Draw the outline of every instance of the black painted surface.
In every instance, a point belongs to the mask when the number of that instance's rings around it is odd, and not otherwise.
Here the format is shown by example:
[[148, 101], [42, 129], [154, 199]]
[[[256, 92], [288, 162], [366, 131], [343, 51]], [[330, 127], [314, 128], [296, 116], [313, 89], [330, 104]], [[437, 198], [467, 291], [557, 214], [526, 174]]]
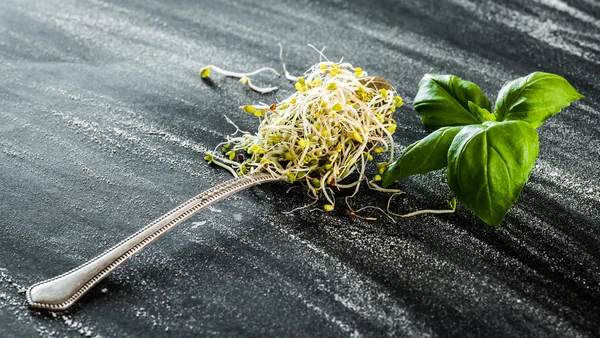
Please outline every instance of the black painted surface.
[[[594, 0], [480, 1], [286, 1], [153, 1], [5, 0], [0, 3], [0, 331], [1, 337], [70, 336], [83, 335], [109, 337], [160, 336], [598, 336], [600, 320], [600, 129], [598, 125], [600, 69], [600, 4]], [[277, 42], [283, 42], [290, 72], [300, 74], [319, 58], [307, 45], [324, 46], [330, 59], [342, 58], [392, 82], [408, 104], [398, 114], [397, 146], [404, 147], [427, 134], [409, 105], [424, 72], [452, 73], [478, 83], [492, 99], [505, 81], [538, 70], [562, 74], [586, 97], [540, 127], [541, 153], [529, 183], [501, 228], [489, 228], [460, 206], [456, 214], [400, 219], [395, 225], [383, 216], [374, 223], [346, 217], [342, 208], [330, 215], [300, 210], [289, 217], [281, 213], [309, 202], [299, 188], [286, 194], [286, 184], [266, 185], [241, 193], [192, 218], [102, 282], [69, 312], [54, 314], [25, 309], [23, 291], [27, 286], [78, 265], [190, 197], [228, 178], [228, 173], [204, 164], [202, 152], [217, 145], [233, 128], [225, 122], [224, 113], [246, 131], [256, 128], [256, 119], [238, 112], [239, 105], [260, 101], [273, 102], [289, 95], [293, 87], [282, 78], [258, 77], [260, 84], [281, 86], [277, 94], [260, 96], [231, 79], [215, 75], [210, 82], [202, 82], [197, 71], [207, 63], [241, 71], [266, 66], [279, 68]], [[400, 211], [442, 207], [450, 194], [441, 172], [403, 180], [400, 187], [408, 193], [393, 204]], [[387, 195], [365, 190], [353, 204], [386, 206]]]

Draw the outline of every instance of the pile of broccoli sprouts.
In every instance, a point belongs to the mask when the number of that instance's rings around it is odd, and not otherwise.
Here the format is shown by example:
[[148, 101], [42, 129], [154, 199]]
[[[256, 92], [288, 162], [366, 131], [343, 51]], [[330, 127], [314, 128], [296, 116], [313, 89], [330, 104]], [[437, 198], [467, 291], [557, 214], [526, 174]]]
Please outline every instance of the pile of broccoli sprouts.
[[[303, 76], [297, 78], [294, 94], [279, 103], [241, 106], [243, 112], [257, 116], [261, 123], [256, 134], [246, 132], [228, 137], [227, 141], [218, 145], [215, 151], [207, 153], [205, 160], [221, 166], [238, 176], [262, 172], [267, 172], [290, 183], [304, 182], [315, 199], [322, 195], [329, 203], [323, 207], [326, 212], [334, 209], [333, 188], [357, 188], [365, 177], [366, 163], [373, 161], [373, 155], [390, 151], [393, 159], [394, 144], [392, 135], [396, 129], [396, 123], [392, 116], [398, 107], [402, 106], [402, 100], [388, 82], [380, 78], [370, 77], [359, 67], [354, 67], [350, 64], [325, 61], [313, 65]], [[376, 164], [381, 174], [387, 168], [389, 161]], [[343, 181], [355, 171], [359, 172], [356, 179], [349, 183]], [[382, 189], [373, 184], [382, 178], [377, 175], [370, 182], [371, 188]], [[211, 68], [203, 68], [204, 75], [208, 76], [206, 69]]]
[[[262, 103], [240, 107], [245, 113], [255, 115], [261, 123], [256, 134], [240, 130], [231, 120], [227, 119], [237, 130], [211, 152], [207, 152], [204, 160], [229, 170], [235, 177], [260, 173], [267, 173], [290, 183], [301, 182], [307, 187], [309, 195], [317, 201], [322, 195], [328, 202], [323, 208], [326, 213], [335, 209], [334, 189], [354, 188], [353, 194], [345, 199], [351, 215], [366, 219], [375, 219], [361, 216], [355, 213], [368, 208], [378, 209], [393, 220], [390, 215], [405, 217], [426, 213], [443, 213], [454, 212], [456, 205], [455, 200], [448, 201], [452, 210], [422, 210], [406, 214], [398, 214], [390, 211], [390, 202], [395, 195], [402, 194], [400, 190], [382, 188], [377, 183], [394, 157], [394, 143], [392, 136], [397, 127], [393, 115], [404, 102], [391, 85], [385, 79], [370, 76], [359, 67], [353, 67], [350, 63], [325, 61], [314, 64], [301, 78], [290, 75], [282, 58], [282, 48], [280, 44], [280, 56], [286, 78], [295, 82], [295, 92], [283, 101], [271, 104]], [[357, 194], [364, 179], [371, 189], [393, 193], [388, 202], [387, 212], [377, 207], [369, 206], [353, 211], [347, 200]], [[211, 70], [226, 76], [239, 78], [241, 83], [260, 93], [274, 92], [278, 87], [259, 87], [252, 83], [249, 77], [266, 70], [280, 75], [274, 68], [262, 68], [250, 73], [234, 73], [212, 65], [203, 68], [200, 73], [203, 78], [210, 76]], [[379, 172], [370, 181], [366, 177], [366, 167], [377, 155], [390, 152], [389, 160], [375, 164]]]

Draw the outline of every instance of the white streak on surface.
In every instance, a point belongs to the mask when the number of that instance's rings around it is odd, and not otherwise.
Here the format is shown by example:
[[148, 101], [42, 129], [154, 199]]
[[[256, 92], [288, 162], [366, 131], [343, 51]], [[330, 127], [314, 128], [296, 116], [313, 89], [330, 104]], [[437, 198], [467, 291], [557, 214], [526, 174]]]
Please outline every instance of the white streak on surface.
[[[569, 27], [565, 22], [560, 23], [556, 22], [549, 18], [542, 19], [537, 16], [517, 11], [490, 1], [486, 1], [485, 4], [477, 3], [467, 0], [449, 0], [452, 2], [472, 12], [479, 17], [486, 18], [517, 30], [551, 46], [596, 64], [600, 64], [600, 60], [599, 55], [590, 53], [583, 49], [579, 43], [580, 39], [573, 40], [573, 35], [578, 33], [577, 29]], [[599, 36], [594, 34], [595, 42], [586, 42], [587, 46], [595, 51], [600, 51], [600, 45], [597, 37]]]

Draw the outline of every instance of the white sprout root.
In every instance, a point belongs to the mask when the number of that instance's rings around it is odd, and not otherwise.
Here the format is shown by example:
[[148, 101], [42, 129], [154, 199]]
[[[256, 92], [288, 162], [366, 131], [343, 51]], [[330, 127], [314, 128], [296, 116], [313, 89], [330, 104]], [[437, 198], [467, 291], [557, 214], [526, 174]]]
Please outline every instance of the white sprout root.
[[246, 84], [253, 90], [258, 92], [264, 94], [276, 91], [279, 87], [261, 87], [254, 85], [249, 77], [266, 71], [271, 72], [278, 76], [280, 76], [279, 72], [272, 68], [268, 67], [264, 67], [254, 71], [245, 73], [235, 72], [225, 70], [213, 65], [210, 65], [205, 67], [200, 70], [200, 74], [203, 79], [209, 78], [211, 71], [230, 77], [239, 78], [241, 83], [245, 85]]
[[[394, 147], [392, 135], [396, 129], [396, 123], [392, 116], [396, 109], [402, 105], [402, 100], [388, 82], [380, 78], [367, 76], [361, 69], [350, 64], [325, 61], [313, 65], [295, 84], [296, 92], [286, 99], [276, 104], [269, 105], [263, 104], [242, 106], [244, 112], [257, 116], [261, 122], [256, 134], [244, 133], [235, 137], [231, 136], [219, 146], [223, 155], [212, 152], [207, 153], [205, 160], [233, 169], [239, 176], [261, 172], [267, 172], [288, 182], [304, 182], [312, 196], [317, 199], [322, 196], [329, 202], [323, 207], [326, 212], [334, 209], [333, 188], [358, 187], [365, 176], [365, 165], [373, 159], [373, 155], [389, 152], [392, 160]], [[350, 183], [342, 182], [354, 171], [359, 172], [356, 181]], [[377, 166], [381, 174], [390, 162], [381, 162]], [[380, 180], [380, 176], [376, 174], [369, 185]], [[206, 69], [221, 70], [213, 66], [202, 69], [207, 77]], [[239, 74], [246, 81], [249, 74]]]
[[278, 43], [280, 50], [279, 54], [280, 60], [282, 64], [283, 72], [284, 70], [284, 75], [286, 78], [287, 79], [291, 81], [296, 82], [298, 81], [298, 77], [294, 76], [289, 73], [283, 60], [283, 46], [280, 42], [279, 45]]
[[242, 77], [239, 82], [245, 85], [246, 84], [253, 90], [262, 94], [273, 92], [279, 89], [277, 88], [279, 87], [261, 87], [254, 85], [250, 78], [248, 77]]
[[387, 205], [387, 214], [399, 217], [412, 217], [417, 215], [426, 214], [436, 214], [453, 213], [456, 211], [457, 201], [454, 197], [447, 201], [447, 202], [451, 209], [443, 209], [439, 210], [435, 209], [428, 209], [420, 210], [413, 212], [402, 214], [395, 213], [390, 210], [390, 206], [392, 199], [397, 195], [399, 195], [403, 193], [395, 193], [390, 196]]

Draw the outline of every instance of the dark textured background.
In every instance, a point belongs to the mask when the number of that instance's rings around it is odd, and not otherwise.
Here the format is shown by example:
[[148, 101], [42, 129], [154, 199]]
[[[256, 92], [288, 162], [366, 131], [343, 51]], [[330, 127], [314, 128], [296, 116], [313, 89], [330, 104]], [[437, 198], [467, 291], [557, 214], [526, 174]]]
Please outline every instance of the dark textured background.
[[[33, 0], [2, 0], [0, 12], [0, 337], [75, 336], [129, 337], [140, 336], [536, 336], [579, 337], [600, 335], [600, 130], [598, 122], [600, 103], [600, 4], [597, 0], [473, 1], [277, 1]], [[488, 227], [461, 206], [455, 214], [400, 219], [395, 225], [383, 216], [375, 223], [348, 218], [342, 208], [331, 214], [303, 211], [285, 217], [282, 212], [310, 202], [298, 188], [286, 194], [286, 184], [266, 185], [243, 192], [192, 218], [102, 282], [68, 313], [54, 314], [27, 310], [22, 292], [28, 285], [63, 272], [85, 261], [193, 195], [229, 178], [227, 172], [209, 166], [202, 160], [203, 152], [219, 143], [233, 128], [225, 122], [225, 114], [247, 131], [256, 128], [256, 118], [239, 113], [239, 105], [261, 101], [272, 103], [291, 94], [292, 84], [269, 75], [256, 78], [259, 84], [281, 86], [277, 94], [260, 96], [233, 80], [216, 75], [204, 83], [197, 74], [202, 65], [216, 64], [228, 69], [249, 70], [264, 66], [279, 67], [277, 42], [283, 42], [290, 72], [300, 74], [319, 58], [307, 45], [325, 46], [328, 57], [348, 61], [390, 81], [408, 102], [398, 115], [397, 146], [404, 147], [427, 134], [410, 104], [419, 80], [425, 72], [452, 73], [479, 84], [492, 99], [505, 81], [539, 70], [564, 75], [585, 97], [539, 128], [541, 149], [532, 177], [501, 228]], [[396, 200], [394, 208], [404, 211], [441, 207], [450, 195], [442, 172], [406, 179], [399, 184], [408, 194]], [[366, 189], [353, 205], [385, 205], [388, 196]]]

